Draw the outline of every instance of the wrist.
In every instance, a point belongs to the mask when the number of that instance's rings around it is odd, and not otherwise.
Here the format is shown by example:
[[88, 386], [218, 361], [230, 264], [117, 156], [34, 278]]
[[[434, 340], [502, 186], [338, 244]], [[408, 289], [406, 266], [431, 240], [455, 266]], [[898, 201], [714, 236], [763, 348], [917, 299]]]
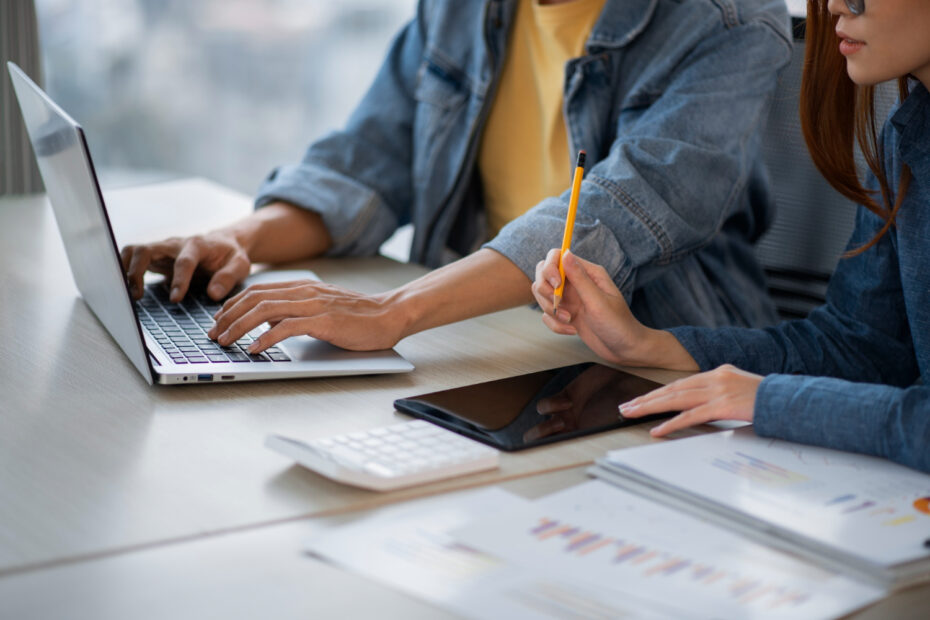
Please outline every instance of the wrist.
[[252, 254], [257, 240], [260, 234], [260, 227], [259, 223], [252, 219], [245, 219], [221, 230], [221, 232], [230, 235], [235, 241], [246, 253], [248, 257], [252, 260]]
[[622, 362], [631, 365], [686, 371], [696, 371], [700, 369], [694, 359], [672, 333], [665, 330], [655, 329], [642, 326], [643, 333], [634, 340], [638, 344], [631, 353], [630, 358]]
[[398, 336], [396, 340], [401, 340], [424, 329], [420, 327], [424, 314], [420, 301], [415, 294], [407, 285], [387, 291], [376, 296], [381, 304], [384, 313], [390, 317], [390, 322]]

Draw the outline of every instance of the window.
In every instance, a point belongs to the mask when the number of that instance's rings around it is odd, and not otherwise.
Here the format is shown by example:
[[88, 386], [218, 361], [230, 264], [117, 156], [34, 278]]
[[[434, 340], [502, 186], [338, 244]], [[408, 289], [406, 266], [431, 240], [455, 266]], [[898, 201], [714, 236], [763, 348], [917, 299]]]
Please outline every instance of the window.
[[114, 185], [181, 176], [202, 176], [251, 195], [274, 165], [298, 160], [309, 142], [343, 123], [372, 80], [395, 32], [413, 15], [415, 0], [146, 0], [37, 0], [45, 81], [49, 93], [83, 126], [105, 185]]

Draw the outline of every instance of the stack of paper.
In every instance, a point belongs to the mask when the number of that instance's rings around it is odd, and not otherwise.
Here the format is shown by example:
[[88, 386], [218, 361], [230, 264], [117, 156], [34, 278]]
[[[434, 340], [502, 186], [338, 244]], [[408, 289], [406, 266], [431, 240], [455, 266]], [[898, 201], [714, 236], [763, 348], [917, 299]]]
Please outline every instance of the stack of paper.
[[857, 581], [764, 546], [690, 516], [599, 481], [592, 481], [532, 502], [492, 489], [394, 508], [367, 519], [319, 536], [309, 543], [310, 551], [355, 571], [471, 618], [666, 618], [671, 617], [812, 618], [841, 616], [878, 599], [885, 593], [879, 587]]
[[757, 437], [750, 427], [608, 453], [591, 471], [595, 475], [684, 511], [716, 522], [773, 546], [803, 555], [820, 564], [888, 586], [902, 586], [930, 578], [930, 550], [925, 543], [930, 536], [930, 476], [878, 458]]

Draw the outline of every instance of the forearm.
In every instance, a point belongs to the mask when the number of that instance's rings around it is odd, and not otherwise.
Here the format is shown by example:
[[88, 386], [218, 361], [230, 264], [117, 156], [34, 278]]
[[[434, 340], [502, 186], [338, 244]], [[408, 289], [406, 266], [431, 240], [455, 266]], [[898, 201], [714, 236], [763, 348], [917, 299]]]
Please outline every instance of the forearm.
[[243, 247], [253, 263], [283, 263], [318, 256], [326, 252], [333, 244], [320, 216], [316, 213], [282, 202], [276, 202], [256, 211], [249, 216], [229, 226], [227, 230], [234, 236]]
[[405, 317], [402, 338], [427, 329], [473, 317], [531, 303], [533, 299], [529, 280], [519, 267], [498, 252], [488, 249], [481, 249], [473, 254], [436, 270], [389, 293], [392, 306]]

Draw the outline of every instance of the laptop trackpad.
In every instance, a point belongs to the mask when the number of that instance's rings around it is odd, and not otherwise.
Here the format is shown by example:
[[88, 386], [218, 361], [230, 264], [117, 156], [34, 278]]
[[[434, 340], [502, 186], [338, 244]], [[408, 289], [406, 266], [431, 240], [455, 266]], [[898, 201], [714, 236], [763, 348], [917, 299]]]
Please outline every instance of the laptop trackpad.
[[297, 336], [286, 339], [278, 345], [295, 361], [312, 361], [316, 362], [329, 361], [374, 360], [382, 358], [387, 359], [397, 358], [398, 354], [394, 350], [374, 351], [352, 351], [340, 348], [323, 341], [306, 336]]

